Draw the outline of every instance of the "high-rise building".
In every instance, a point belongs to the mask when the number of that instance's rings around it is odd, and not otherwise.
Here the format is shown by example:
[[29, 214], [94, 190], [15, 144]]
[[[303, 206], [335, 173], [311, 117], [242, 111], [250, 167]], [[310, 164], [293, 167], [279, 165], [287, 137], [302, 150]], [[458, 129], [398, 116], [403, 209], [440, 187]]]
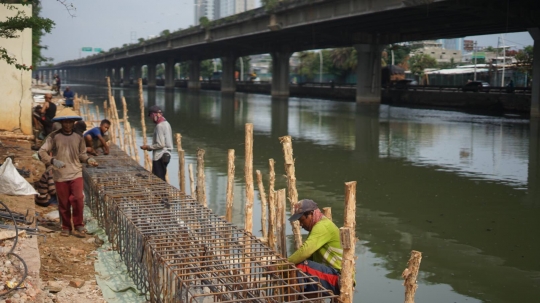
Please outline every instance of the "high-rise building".
[[215, 0], [216, 6], [219, 6], [219, 14], [216, 14], [216, 18], [222, 18], [249, 10], [254, 9], [255, 7], [255, 0]]
[[213, 0], [194, 0], [194, 8], [195, 16], [194, 21], [195, 25], [199, 25], [200, 23], [199, 21], [201, 17], [205, 17], [209, 19], [209, 20], [213, 20], [216, 19], [215, 12], [215, 4], [220, 2], [219, 1]]
[[449, 50], [459, 50], [463, 51], [464, 49], [464, 39], [462, 38], [456, 38], [452, 39], [439, 39], [438, 42], [441, 43], [442, 47], [443, 48]]

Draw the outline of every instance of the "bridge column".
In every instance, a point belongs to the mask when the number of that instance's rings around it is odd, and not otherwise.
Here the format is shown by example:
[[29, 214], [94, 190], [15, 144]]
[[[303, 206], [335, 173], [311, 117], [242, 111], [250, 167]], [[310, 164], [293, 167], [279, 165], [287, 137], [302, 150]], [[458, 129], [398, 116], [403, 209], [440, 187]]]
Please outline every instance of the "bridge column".
[[175, 84], [174, 79], [174, 74], [175, 68], [174, 70], [175, 63], [175, 59], [171, 57], [170, 59], [169, 57], [165, 65], [165, 87], [166, 89], [170, 89], [174, 88]]
[[[536, 59], [538, 60], [533, 60], [533, 72], [532, 83], [531, 106], [530, 117], [540, 117], [540, 60]], [[534, 41], [533, 58], [540, 58], [540, 28], [533, 28], [528, 30]]]
[[533, 205], [540, 205], [540, 203], [537, 198], [540, 192], [540, 118], [536, 117], [530, 117], [530, 128], [529, 151], [528, 178], [528, 194]]
[[374, 44], [358, 44], [354, 46], [357, 51], [357, 72], [356, 103], [381, 103], [381, 55], [382, 51], [381, 46]]
[[135, 65], [134, 68], [134, 82], [135, 86], [138, 86], [138, 79], [142, 78], [142, 65]]
[[147, 87], [150, 88], [155, 88], [156, 86], [156, 64], [154, 63], [149, 63], [151, 64], [147, 64], [147, 71], [148, 75], [147, 82]]
[[122, 78], [122, 86], [129, 86], [130, 84], [130, 80], [131, 70], [132, 66], [130, 65], [124, 65], [123, 69]]
[[227, 94], [234, 94], [236, 90], [235, 71], [236, 56], [230, 55], [221, 58], [222, 65], [221, 88], [221, 92]]
[[189, 72], [188, 89], [191, 90], [200, 90], [200, 79], [199, 81], [200, 75], [200, 60], [196, 59], [191, 61], [189, 65]]
[[289, 59], [292, 53], [288, 51], [282, 51], [278, 52], [271, 52], [272, 60], [272, 79], [271, 96], [276, 97], [288, 97], [290, 92], [289, 91], [289, 72], [290, 70]]

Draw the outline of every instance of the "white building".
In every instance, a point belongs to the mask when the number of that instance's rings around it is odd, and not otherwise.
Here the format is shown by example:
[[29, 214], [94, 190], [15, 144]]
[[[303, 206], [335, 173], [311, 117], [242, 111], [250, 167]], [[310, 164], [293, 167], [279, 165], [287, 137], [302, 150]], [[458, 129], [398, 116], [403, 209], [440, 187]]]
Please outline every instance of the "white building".
[[245, 11], [255, 9], [255, 0], [215, 0], [216, 6], [216, 11], [218, 12], [216, 15], [216, 19], [225, 17], [236, 14], [241, 13]]
[[462, 58], [462, 54], [460, 50], [448, 49], [443, 48], [441, 43], [437, 41], [430, 40], [426, 41], [422, 41], [414, 42], [412, 46], [420, 47], [414, 51], [413, 54], [424, 54], [428, 55], [432, 57], [439, 63], [443, 63], [453, 62], [457, 63], [461, 62]]
[[209, 19], [210, 20], [214, 20], [215, 18], [215, 6], [214, 4], [219, 1], [211, 0], [194, 0], [194, 8], [195, 16], [194, 21], [195, 25], [199, 25], [200, 23], [199, 21], [201, 17], [205, 17]]

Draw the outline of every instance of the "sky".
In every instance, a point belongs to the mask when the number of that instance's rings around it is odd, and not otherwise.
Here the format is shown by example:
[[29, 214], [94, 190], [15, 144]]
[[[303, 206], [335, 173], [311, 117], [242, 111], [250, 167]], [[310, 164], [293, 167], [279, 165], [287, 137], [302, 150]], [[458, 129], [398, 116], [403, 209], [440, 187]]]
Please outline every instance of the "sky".
[[[53, 58], [53, 64], [82, 57], [93, 54], [93, 52], [81, 52], [82, 47], [100, 48], [106, 51], [113, 47], [120, 47], [124, 44], [135, 42], [140, 38], [148, 38], [166, 29], [174, 31], [187, 28], [194, 23], [194, 0], [77, 0], [65, 1], [72, 4], [77, 9], [70, 12], [56, 0], [42, 0], [42, 17], [51, 18], [56, 24], [50, 34], [46, 34], [42, 39], [42, 44], [49, 48], [42, 51], [45, 57]], [[522, 33], [505, 34], [505, 44], [519, 49], [534, 43], [531, 37], [527, 32]], [[478, 46], [497, 46], [498, 35], [466, 37], [467, 39], [476, 40]], [[260, 6], [260, 0], [255, 0], [256, 6]]]

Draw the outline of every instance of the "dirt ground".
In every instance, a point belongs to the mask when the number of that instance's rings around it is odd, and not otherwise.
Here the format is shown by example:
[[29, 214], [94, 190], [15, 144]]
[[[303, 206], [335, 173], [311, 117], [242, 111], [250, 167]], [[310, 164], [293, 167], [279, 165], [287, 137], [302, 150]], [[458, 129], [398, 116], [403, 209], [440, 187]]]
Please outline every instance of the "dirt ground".
[[[6, 254], [13, 245], [13, 238], [6, 238], [0, 239], [0, 303], [5, 302], [15, 303], [22, 302], [79, 302], [83, 303], [98, 302], [105, 302], [95, 279], [94, 264], [97, 255], [95, 251], [100, 245], [100, 240], [90, 235], [82, 239], [74, 236], [64, 237], [60, 236], [60, 227], [59, 220], [44, 218], [47, 213], [57, 213], [57, 206], [41, 207], [34, 204], [34, 196], [12, 196], [0, 194], [0, 200], [6, 204], [12, 212], [25, 215], [28, 211], [27, 221], [38, 220], [39, 233], [45, 237], [26, 234], [18, 236], [18, 243], [14, 251], [23, 258], [28, 267], [28, 275], [24, 286], [5, 294], [9, 287], [7, 281], [20, 281], [22, 274], [20, 261]], [[26, 180], [32, 185], [39, 179], [45, 168], [41, 162], [32, 158], [33, 152], [30, 147], [33, 142], [23, 140], [7, 139], [0, 134], [0, 163], [3, 163], [8, 156], [13, 157], [15, 166], [19, 169], [30, 171], [30, 176]], [[12, 224], [11, 220], [0, 220], [1, 224]], [[6, 230], [0, 228], [2, 232]]]

